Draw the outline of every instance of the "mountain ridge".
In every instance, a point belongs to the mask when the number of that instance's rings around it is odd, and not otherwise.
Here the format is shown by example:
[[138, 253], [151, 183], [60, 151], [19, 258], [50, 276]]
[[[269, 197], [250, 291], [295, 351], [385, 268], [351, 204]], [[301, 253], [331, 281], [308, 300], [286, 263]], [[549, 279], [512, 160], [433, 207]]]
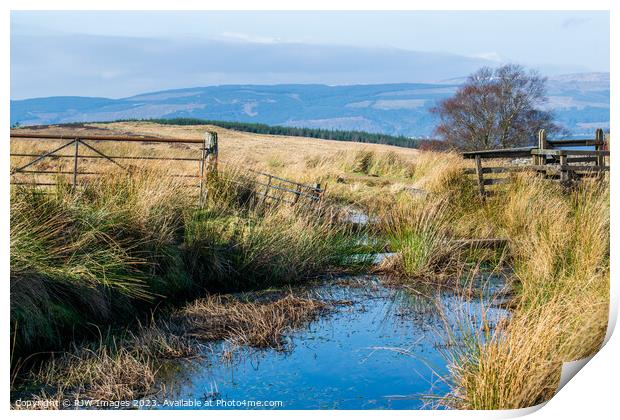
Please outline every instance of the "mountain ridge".
[[[118, 99], [99, 97], [63, 96], [11, 100], [11, 124], [32, 125], [126, 119], [177, 118], [191, 118], [258, 123], [299, 127], [365, 131], [412, 137], [429, 137], [436, 123], [436, 117], [428, 111], [436, 102], [453, 94], [460, 85], [453, 83], [390, 83], [379, 84], [326, 85], [322, 84], [241, 84], [194, 87], [153, 91]], [[575, 135], [591, 131], [592, 127], [609, 128], [609, 73], [581, 73], [550, 77], [548, 82], [549, 102], [543, 106], [555, 112], [558, 121]]]

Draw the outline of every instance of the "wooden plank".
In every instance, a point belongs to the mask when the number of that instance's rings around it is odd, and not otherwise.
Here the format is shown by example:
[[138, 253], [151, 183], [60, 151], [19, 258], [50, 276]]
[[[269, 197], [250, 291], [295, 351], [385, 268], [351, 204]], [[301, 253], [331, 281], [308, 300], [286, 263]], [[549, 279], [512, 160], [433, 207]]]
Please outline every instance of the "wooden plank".
[[[483, 174], [508, 173], [516, 173], [527, 172], [544, 171], [550, 169], [554, 170], [554, 166], [546, 165], [527, 165], [523, 166], [517, 166], [495, 167], [486, 167], [482, 168]], [[477, 170], [473, 168], [465, 168], [463, 174], [470, 175], [477, 174]]]
[[513, 173], [526, 172], [536, 170], [530, 165], [525, 166], [517, 166], [495, 167], [489, 167], [483, 168], [483, 173]]
[[566, 164], [568, 165], [560, 165], [559, 168], [561, 170], [584, 171], [592, 172], [609, 171], [611, 167], [607, 166], [597, 166], [579, 165], [581, 166], [575, 165], [570, 165]]
[[531, 152], [532, 155], [541, 155], [564, 156], [609, 156], [609, 151], [603, 151], [581, 150], [561, 150], [547, 149], [543, 150], [537, 149], [532, 149]]
[[520, 148], [501, 149], [489, 150], [485, 150], [466, 152], [462, 153], [462, 156], [467, 159], [475, 159], [477, 155], [483, 158], [505, 158], [526, 157], [530, 157], [530, 152], [534, 147], [522, 147]]
[[[485, 167], [481, 169], [484, 174], [507, 173], [523, 172], [532, 171], [532, 166], [528, 165], [529, 166], [516, 166], [494, 167]], [[470, 168], [464, 170], [464, 174], [476, 174], [478, 170]]]
[[587, 163], [592, 162], [590, 163], [595, 163], [598, 161], [599, 157], [593, 156], [582, 156], [580, 157], [568, 157], [567, 160], [568, 163]]
[[499, 178], [497, 179], [484, 179], [483, 182], [484, 185], [497, 185], [506, 184], [510, 182], [511, 181], [507, 178]]
[[568, 147], [587, 146], [591, 147], [592, 146], [600, 146], [605, 143], [599, 140], [595, 139], [572, 139], [570, 140], [549, 140], [547, 141], [550, 147]]
[[200, 144], [204, 143], [202, 139], [190, 139], [172, 138], [158, 137], [136, 136], [102, 135], [83, 135], [76, 133], [57, 134], [45, 133], [22, 133], [11, 130], [10, 138], [23, 139], [50, 140], [72, 140], [76, 139], [85, 140], [106, 141], [129, 142], [169, 143], [177, 143]]
[[452, 243], [459, 247], [476, 248], [480, 249], [481, 248], [492, 249], [506, 246], [510, 240], [503, 238], [486, 238], [484, 239], [463, 239], [453, 240]]

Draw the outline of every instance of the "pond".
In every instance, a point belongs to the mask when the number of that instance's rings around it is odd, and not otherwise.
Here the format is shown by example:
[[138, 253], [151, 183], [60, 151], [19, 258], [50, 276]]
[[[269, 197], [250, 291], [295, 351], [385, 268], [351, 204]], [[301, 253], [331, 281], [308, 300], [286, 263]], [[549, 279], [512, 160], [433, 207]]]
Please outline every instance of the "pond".
[[[428, 297], [399, 288], [384, 286], [377, 276], [359, 276], [312, 287], [310, 291], [325, 300], [334, 302], [334, 310], [314, 321], [305, 329], [290, 333], [288, 351], [262, 350], [242, 347], [233, 351], [233, 358], [223, 363], [221, 356], [227, 348], [227, 343], [215, 343], [206, 358], [177, 365], [170, 379], [171, 398], [196, 401], [201, 408], [218, 409], [227, 408], [244, 409], [266, 404], [268, 408], [291, 409], [416, 409], [433, 408], [434, 397], [445, 395], [449, 388], [442, 378], [448, 374], [445, 356], [447, 324], [453, 326], [467, 315], [479, 315], [482, 307], [488, 304], [502, 287], [500, 280], [494, 277], [475, 298], [459, 296], [451, 292], [438, 293]], [[493, 306], [486, 314], [493, 321], [504, 315], [504, 310]]]

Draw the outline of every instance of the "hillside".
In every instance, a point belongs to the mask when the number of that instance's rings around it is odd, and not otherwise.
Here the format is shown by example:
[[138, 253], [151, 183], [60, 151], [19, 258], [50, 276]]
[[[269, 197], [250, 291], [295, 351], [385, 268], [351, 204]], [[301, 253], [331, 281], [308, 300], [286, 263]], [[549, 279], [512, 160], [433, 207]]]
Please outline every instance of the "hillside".
[[[17, 123], [28, 125], [91, 121], [106, 121], [122, 119], [181, 118], [198, 118], [214, 120], [247, 122], [299, 127], [365, 131], [416, 137], [430, 136], [437, 120], [428, 111], [437, 101], [453, 94], [461, 80], [452, 80], [439, 84], [392, 84], [337, 86], [315, 85], [233, 85], [202, 87], [155, 92], [119, 99], [72, 97], [39, 98], [11, 101], [11, 124]], [[573, 134], [589, 133], [596, 127], [609, 128], [609, 73], [586, 73], [554, 77], [549, 80], [549, 103], [545, 105], [556, 113], [557, 119]]]
[[73, 126], [55, 125], [33, 129], [25, 128], [18, 130], [25, 132], [35, 132], [43, 130], [47, 133], [80, 134], [95, 134], [112, 135], [112, 134], [186, 138], [203, 138], [207, 130], [218, 132], [219, 146], [219, 158], [226, 163], [244, 162], [256, 167], [276, 169], [280, 167], [305, 167], [307, 159], [319, 159], [335, 155], [339, 153], [354, 153], [361, 150], [382, 152], [393, 151], [397, 152], [406, 159], [413, 159], [419, 152], [415, 149], [387, 145], [337, 141], [303, 137], [269, 135], [241, 132], [210, 125], [195, 125], [189, 126], [165, 125], [149, 122], [119, 122], [115, 123], [98, 124], [96, 123]]

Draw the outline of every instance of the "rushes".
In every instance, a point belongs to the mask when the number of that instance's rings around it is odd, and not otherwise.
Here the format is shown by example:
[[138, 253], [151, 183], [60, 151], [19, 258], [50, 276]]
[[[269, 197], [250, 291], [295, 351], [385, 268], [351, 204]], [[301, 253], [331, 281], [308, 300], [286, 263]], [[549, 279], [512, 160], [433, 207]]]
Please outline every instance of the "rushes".
[[26, 355], [32, 349], [58, 349], [70, 335], [88, 333], [90, 323], [105, 325], [123, 319], [133, 319], [145, 308], [163, 299], [169, 303], [192, 296], [203, 291], [235, 291], [303, 281], [331, 270], [342, 269], [352, 265], [350, 256], [358, 252], [357, 237], [350, 228], [323, 212], [305, 206], [263, 205], [254, 198], [253, 183], [233, 169], [209, 180], [208, 200], [204, 209], [195, 208], [196, 197], [166, 173], [167, 168], [153, 169], [146, 168], [131, 175], [112, 173], [105, 178], [95, 179], [75, 190], [63, 185], [48, 195], [35, 189], [16, 188], [11, 193], [11, 332], [15, 339], [15, 358]]
[[273, 301], [244, 301], [232, 296], [213, 296], [198, 300], [188, 305], [176, 315], [176, 322], [183, 324], [190, 336], [209, 341], [226, 339], [237, 345], [247, 345], [260, 348], [270, 347], [282, 350], [284, 346], [283, 335], [292, 329], [299, 328], [313, 320], [327, 307], [324, 303], [313, 299], [299, 297], [289, 294], [281, 298]]
[[513, 409], [533, 406], [549, 400], [556, 392], [563, 362], [583, 358], [599, 349], [605, 334], [608, 311], [607, 303], [602, 300], [585, 296], [585, 302], [567, 301], [561, 298], [550, 301], [545, 305], [527, 310], [518, 309], [508, 322], [500, 324], [491, 337], [475, 336], [465, 345], [451, 347], [450, 368], [453, 381], [453, 391], [443, 401], [453, 408], [472, 409]]
[[398, 202], [394, 206], [383, 213], [380, 219], [382, 223], [380, 230], [385, 233], [390, 243], [390, 249], [398, 253], [396, 258], [386, 260], [383, 268], [411, 278], [428, 278], [445, 269], [457, 250], [449, 244], [448, 229], [450, 225], [450, 214], [447, 200], [441, 199], [404, 199]]
[[[147, 396], [160, 394], [162, 390], [156, 386], [156, 375], [163, 359], [187, 358], [197, 356], [201, 350], [201, 346], [193, 339], [172, 332], [167, 324], [153, 325], [135, 328], [136, 333], [130, 333], [119, 339], [109, 336], [95, 345], [87, 346], [64, 353], [60, 356], [53, 356], [38, 368], [30, 371], [21, 380], [23, 384], [20, 398], [37, 401], [48, 400], [55, 402], [51, 407], [62, 408], [72, 408], [74, 401], [100, 401], [107, 402], [136, 400]], [[30, 395], [28, 390], [34, 390], [34, 394]]]
[[454, 346], [451, 368], [453, 380], [453, 391], [446, 399], [447, 405], [472, 409], [506, 409], [527, 407], [546, 401], [552, 397], [557, 389], [562, 363], [590, 356], [600, 348], [607, 329], [609, 297], [609, 196], [608, 183], [583, 181], [575, 191], [564, 193], [553, 183], [530, 176], [516, 178], [510, 190], [486, 203], [498, 228], [511, 238], [510, 249], [513, 261], [513, 283], [516, 294], [510, 319], [499, 326], [491, 337], [476, 336], [464, 350]]
[[[206, 356], [199, 341], [214, 341], [225, 340], [235, 345], [245, 345], [261, 348], [287, 349], [284, 336], [293, 330], [302, 327], [311, 322], [328, 309], [326, 304], [317, 300], [288, 293], [270, 296], [256, 295], [214, 295], [193, 301], [173, 313], [169, 323], [153, 322], [147, 326], [138, 326], [119, 338], [107, 336], [97, 344], [67, 352], [58, 357], [53, 357], [21, 378], [21, 392], [12, 396], [14, 401], [19, 398], [34, 401], [48, 400], [55, 403], [52, 407], [71, 408], [74, 401], [129, 401], [145, 397], [154, 398], [165, 396], [165, 383], [156, 380], [158, 372], [166, 359], [192, 358]], [[71, 405], [58, 404], [67, 399]]]

